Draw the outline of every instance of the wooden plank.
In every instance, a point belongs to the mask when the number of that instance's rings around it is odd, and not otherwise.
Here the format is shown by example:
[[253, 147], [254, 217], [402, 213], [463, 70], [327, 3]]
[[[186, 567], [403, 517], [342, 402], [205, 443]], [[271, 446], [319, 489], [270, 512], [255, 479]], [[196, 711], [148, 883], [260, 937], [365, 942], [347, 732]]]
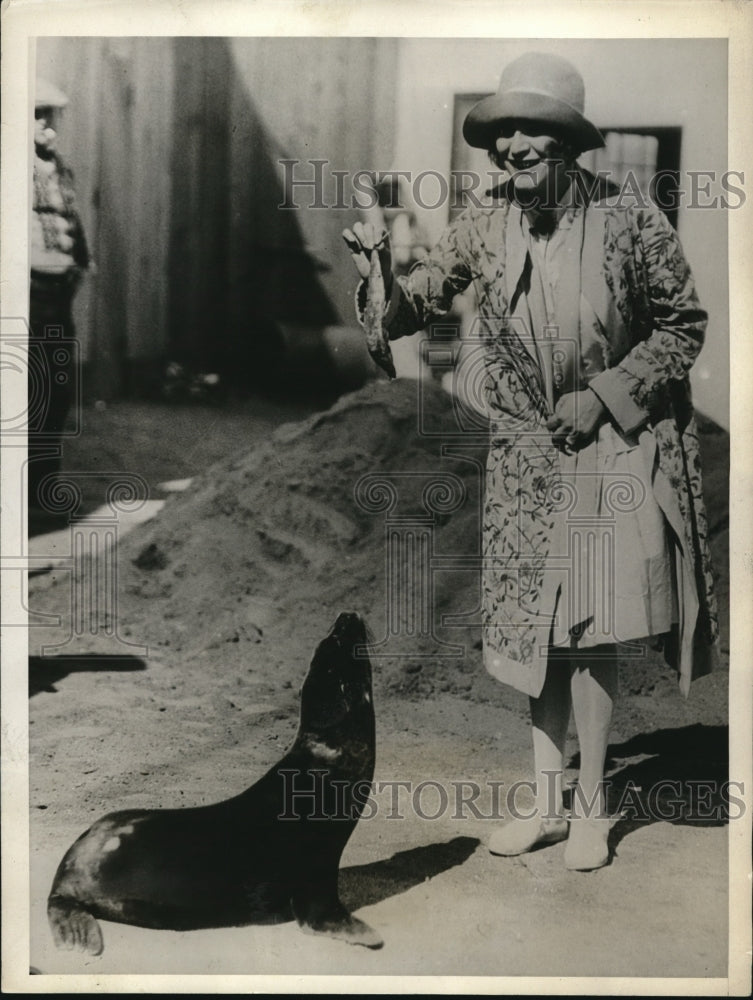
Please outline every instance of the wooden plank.
[[167, 339], [167, 265], [169, 241], [170, 171], [172, 104], [172, 47], [168, 39], [135, 39], [132, 68], [133, 91], [132, 182], [129, 193], [130, 216], [127, 309], [127, 353], [129, 359], [156, 359], [165, 354]]
[[230, 105], [228, 100], [230, 63], [224, 40], [212, 38], [181, 38], [174, 41], [174, 64], [175, 68], [172, 165], [173, 187], [170, 245], [170, 348], [176, 356], [204, 369], [214, 366], [221, 346], [227, 305], [229, 197], [228, 172]]
[[[375, 150], [375, 135], [383, 138], [392, 131], [394, 108], [392, 100], [374, 101], [374, 91], [389, 93], [394, 86], [394, 54], [397, 45], [393, 39], [232, 39], [231, 44], [237, 81], [234, 96], [234, 125], [231, 174], [234, 216], [231, 228], [231, 259], [236, 259], [234, 285], [241, 267], [237, 260], [250, 256], [263, 271], [264, 312], [278, 317], [315, 324], [350, 321], [352, 314], [352, 281], [349, 262], [341, 249], [340, 230], [354, 220], [354, 211], [308, 208], [297, 211], [279, 211], [284, 175], [278, 160], [284, 157], [301, 160], [295, 174], [305, 179], [313, 174], [309, 159], [327, 159], [326, 176], [330, 181], [325, 201], [330, 205], [334, 191], [331, 171], [391, 165], [391, 144]], [[240, 190], [245, 178], [252, 177], [256, 196], [250, 205]], [[377, 52], [387, 79], [376, 82]], [[308, 205], [312, 198], [310, 190], [300, 188], [301, 204]], [[348, 202], [353, 191], [347, 181], [344, 191]], [[329, 270], [316, 270], [317, 261]]]
[[[106, 398], [127, 388], [127, 361], [179, 356], [206, 370], [220, 364], [263, 365], [264, 350], [274, 353], [274, 329], [278, 320], [319, 327], [352, 319], [353, 274], [339, 232], [357, 216], [353, 209], [280, 210], [284, 193], [281, 157], [300, 159], [299, 175], [310, 173], [309, 158], [327, 159], [328, 201], [334, 194], [331, 170], [385, 169], [393, 164], [395, 39], [345, 38], [113, 38], [40, 40], [41, 60], [52, 79], [71, 94], [63, 145], [77, 173], [79, 200], [99, 272], [81, 293], [79, 331], [96, 373], [89, 390]], [[349, 177], [343, 190], [348, 203], [352, 194]]]

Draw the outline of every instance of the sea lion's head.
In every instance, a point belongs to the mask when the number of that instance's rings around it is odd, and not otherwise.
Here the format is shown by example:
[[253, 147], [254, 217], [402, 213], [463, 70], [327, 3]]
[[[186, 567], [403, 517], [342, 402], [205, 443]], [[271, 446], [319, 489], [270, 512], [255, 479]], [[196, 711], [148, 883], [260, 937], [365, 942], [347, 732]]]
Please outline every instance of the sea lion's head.
[[330, 633], [318, 644], [301, 691], [301, 727], [304, 731], [322, 733], [350, 722], [362, 726], [368, 722], [373, 726], [373, 714], [370, 661], [362, 648], [368, 639], [367, 629], [360, 615], [354, 612], [343, 612], [338, 617]]

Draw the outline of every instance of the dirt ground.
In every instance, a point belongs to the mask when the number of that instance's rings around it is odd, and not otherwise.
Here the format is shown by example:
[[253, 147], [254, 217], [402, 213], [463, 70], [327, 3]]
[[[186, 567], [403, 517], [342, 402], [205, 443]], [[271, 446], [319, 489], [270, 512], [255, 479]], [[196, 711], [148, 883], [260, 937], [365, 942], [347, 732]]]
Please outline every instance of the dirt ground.
[[[385, 514], [354, 501], [354, 486], [365, 474], [401, 472], [401, 512], [417, 516], [427, 475], [438, 468], [463, 480], [466, 504], [433, 520], [433, 550], [449, 557], [462, 553], [477, 535], [479, 477], [472, 461], [439, 455], [441, 434], [452, 414], [441, 389], [429, 391], [427, 425], [417, 433], [415, 384], [378, 382], [344, 399], [322, 416], [311, 404], [258, 400], [218, 407], [134, 403], [84, 411], [82, 435], [66, 444], [65, 468], [98, 472], [85, 481], [85, 509], [98, 506], [115, 471], [137, 471], [154, 499], [168, 496], [157, 484], [192, 477], [190, 488], [170, 497], [158, 515], [123, 538], [117, 561], [117, 605], [106, 620], [118, 626], [94, 635], [72, 633], [70, 572], [63, 567], [31, 577], [29, 604], [33, 614], [61, 615], [61, 625], [32, 629], [30, 652], [31, 963], [43, 973], [176, 973], [514, 976], [724, 977], [728, 968], [727, 825], [718, 789], [727, 776], [728, 591], [726, 513], [727, 435], [705, 423], [706, 483], [723, 615], [721, 669], [696, 683], [687, 702], [656, 654], [620, 664], [621, 692], [610, 747], [611, 863], [593, 874], [565, 871], [562, 843], [513, 859], [493, 858], [484, 847], [494, 823], [490, 784], [531, 778], [527, 699], [495, 682], [482, 669], [472, 579], [462, 573], [437, 575], [433, 600], [441, 615], [465, 615], [467, 624], [402, 644], [393, 634], [385, 573]], [[373, 951], [304, 935], [293, 924], [177, 933], [103, 923], [106, 950], [98, 959], [54, 950], [44, 907], [55, 869], [68, 845], [97, 817], [114, 809], [207, 804], [243, 791], [280, 757], [296, 732], [299, 686], [315, 646], [346, 608], [361, 611], [386, 653], [373, 661], [377, 732], [376, 815], [359, 823], [342, 859], [340, 883], [344, 903], [383, 935], [384, 949]], [[476, 814], [459, 800], [462, 782], [476, 782], [481, 790]], [[667, 820], [646, 814], [659, 780], [671, 781], [657, 800]], [[418, 799], [388, 783], [429, 781]], [[571, 731], [568, 780], [577, 778], [577, 744]], [[443, 804], [436, 782], [450, 792]]]

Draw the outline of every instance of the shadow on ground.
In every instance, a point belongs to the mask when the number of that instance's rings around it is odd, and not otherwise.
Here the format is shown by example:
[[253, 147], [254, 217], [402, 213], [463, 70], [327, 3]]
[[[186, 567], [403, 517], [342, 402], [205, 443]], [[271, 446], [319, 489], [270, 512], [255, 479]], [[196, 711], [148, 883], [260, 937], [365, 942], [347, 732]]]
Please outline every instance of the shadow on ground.
[[[29, 538], [62, 530], [68, 528], [70, 523], [68, 515], [45, 510], [38, 508], [30, 508], [28, 512], [27, 532]], [[31, 574], [35, 573], [32, 569]]]
[[147, 669], [145, 661], [139, 657], [128, 655], [111, 656], [94, 653], [90, 654], [80, 654], [58, 655], [50, 657], [29, 656], [29, 698], [41, 692], [57, 692], [55, 684], [74, 672], [84, 672], [105, 671], [109, 672], [140, 671]]
[[[612, 858], [621, 841], [632, 832], [657, 822], [704, 827], [719, 827], [741, 814], [742, 804], [738, 794], [741, 788], [729, 780], [729, 734], [727, 726], [696, 724], [679, 728], [667, 728], [637, 735], [620, 744], [609, 744], [605, 769], [609, 812], [621, 816], [611, 830], [609, 840], [610, 854]], [[581, 759], [576, 753], [568, 766], [578, 768]], [[565, 808], [572, 808], [573, 796], [572, 790]]]
[[341, 869], [339, 876], [339, 890], [342, 901], [348, 909], [355, 910], [378, 903], [391, 896], [402, 893], [451, 868], [463, 864], [475, 850], [480, 841], [472, 837], [457, 837], [445, 843], [436, 843], [398, 852], [387, 859], [367, 864]]

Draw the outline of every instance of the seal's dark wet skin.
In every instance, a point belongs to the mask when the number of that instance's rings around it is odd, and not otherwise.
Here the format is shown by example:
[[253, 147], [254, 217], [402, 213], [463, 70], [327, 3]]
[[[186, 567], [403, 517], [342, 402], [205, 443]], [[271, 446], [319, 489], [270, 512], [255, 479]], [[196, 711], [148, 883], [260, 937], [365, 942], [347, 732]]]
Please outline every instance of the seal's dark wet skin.
[[57, 947], [101, 954], [104, 941], [96, 917], [145, 927], [178, 930], [279, 922], [295, 918], [302, 929], [377, 949], [383, 942], [371, 927], [351, 916], [339, 900], [337, 885], [340, 857], [366, 802], [374, 768], [375, 732], [370, 663], [365, 657], [354, 658], [353, 649], [367, 639], [364, 624], [357, 613], [342, 613], [316, 651], [302, 689], [299, 733], [288, 753], [255, 784], [234, 798], [206, 807], [165, 810], [130, 810], [112, 813], [99, 820], [72, 845], [59, 866], [48, 901], [48, 918]]

